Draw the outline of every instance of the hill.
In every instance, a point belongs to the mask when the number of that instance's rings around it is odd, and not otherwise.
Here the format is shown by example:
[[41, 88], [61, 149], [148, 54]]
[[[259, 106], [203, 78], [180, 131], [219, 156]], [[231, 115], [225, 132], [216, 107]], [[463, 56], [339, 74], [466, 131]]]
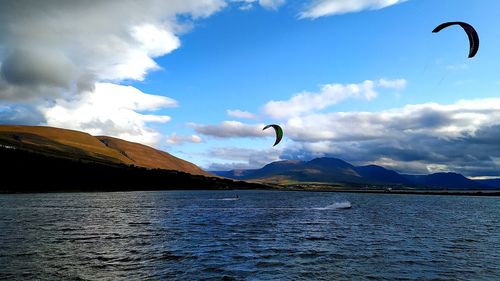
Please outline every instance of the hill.
[[113, 149], [129, 159], [136, 166], [148, 168], [174, 170], [181, 171], [195, 175], [212, 176], [194, 164], [176, 157], [166, 152], [155, 149], [138, 143], [130, 142], [121, 139], [105, 136], [97, 136], [96, 138], [109, 148]]
[[449, 173], [436, 173], [428, 175], [407, 175], [406, 177], [417, 184], [429, 187], [436, 187], [452, 189], [489, 189], [487, 186], [475, 181], [469, 179], [460, 174], [448, 172]]
[[107, 162], [98, 162], [86, 159], [72, 159], [31, 152], [3, 145], [0, 148], [0, 171], [2, 171], [2, 182], [0, 186], [0, 193], [57, 192], [124, 191], [167, 190], [186, 189], [254, 189], [267, 187], [257, 184], [192, 174], [178, 171], [161, 169], [150, 169], [129, 165]]
[[173, 156], [165, 152], [144, 145], [106, 136], [102, 136], [96, 137], [86, 133], [72, 130], [49, 127], [37, 126], [0, 126], [0, 145], [6, 147], [13, 147], [25, 151], [44, 154], [44, 155], [68, 159], [93, 161], [99, 163], [112, 163], [117, 164], [132, 165], [145, 168], [174, 170], [196, 175], [210, 176], [210, 174], [193, 164]]
[[[82, 132], [57, 128], [36, 126], [0, 126], [0, 149], [2, 160], [1, 166], [4, 182], [16, 182], [14, 191], [9, 188], [0, 189], [4, 192], [18, 192], [20, 188], [25, 191], [36, 185], [44, 185], [45, 190], [64, 190], [75, 187], [86, 190], [91, 187], [97, 190], [135, 190], [147, 187], [153, 189], [186, 188], [229, 188], [248, 184], [234, 180], [250, 180], [258, 183], [284, 185], [336, 185], [363, 188], [385, 188], [389, 186], [404, 188], [435, 189], [498, 189], [500, 180], [474, 181], [456, 173], [439, 173], [428, 175], [402, 175], [394, 171], [375, 165], [355, 166], [341, 159], [326, 157], [305, 161], [287, 160], [270, 163], [259, 169], [245, 170], [217, 171], [212, 173], [232, 180], [216, 178], [193, 164], [162, 151], [144, 145], [106, 136], [94, 136]], [[31, 187], [23, 189], [22, 185]]]

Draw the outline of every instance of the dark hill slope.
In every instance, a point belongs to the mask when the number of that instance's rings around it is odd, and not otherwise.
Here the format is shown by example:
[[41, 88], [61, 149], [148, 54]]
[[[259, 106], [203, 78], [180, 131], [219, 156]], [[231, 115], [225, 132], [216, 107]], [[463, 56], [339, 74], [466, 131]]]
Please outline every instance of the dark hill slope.
[[133, 191], [156, 190], [193, 189], [231, 189], [238, 188], [249, 189], [266, 187], [261, 185], [212, 177], [208, 177], [170, 170], [160, 169], [150, 169], [113, 163], [100, 163], [92, 160], [84, 159], [75, 160], [36, 153], [5, 147], [0, 147], [0, 169], [2, 173], [0, 188], [0, 193], [52, 192], [70, 192], [81, 191], [85, 192], [96, 191]]

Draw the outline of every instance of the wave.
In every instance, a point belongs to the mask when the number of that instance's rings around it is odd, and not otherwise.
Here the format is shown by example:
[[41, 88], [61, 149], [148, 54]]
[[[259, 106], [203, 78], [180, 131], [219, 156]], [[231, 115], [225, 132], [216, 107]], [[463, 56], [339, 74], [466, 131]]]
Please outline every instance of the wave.
[[227, 198], [213, 199], [209, 199], [207, 200], [222, 201], [235, 201], [240, 199], [241, 198], [229, 197], [231, 198]]
[[343, 201], [341, 202], [337, 202], [327, 206], [318, 208], [313, 208], [316, 210], [330, 210], [343, 209], [347, 209], [352, 208], [352, 206], [351, 202], [347, 201]]

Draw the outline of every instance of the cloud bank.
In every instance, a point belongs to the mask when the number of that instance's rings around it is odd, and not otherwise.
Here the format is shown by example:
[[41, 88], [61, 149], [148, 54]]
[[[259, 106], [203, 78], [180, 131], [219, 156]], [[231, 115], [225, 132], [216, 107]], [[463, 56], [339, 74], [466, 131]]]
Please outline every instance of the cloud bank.
[[[124, 82], [133, 80], [141, 82], [150, 71], [160, 69], [153, 59], [170, 53], [180, 47], [179, 35], [187, 31], [194, 20], [209, 16], [227, 6], [223, 0], [175, 0], [167, 1], [155, 0], [135, 1], [131, 0], [89, 1], [32, 1], [28, 0], [10, 1], [2, 0], [0, 4], [0, 83], [0, 103], [11, 108], [13, 104], [23, 105], [24, 111], [31, 110], [32, 115], [43, 115], [47, 125], [83, 130], [92, 133], [106, 134], [141, 142], [150, 143], [160, 135], [149, 126], [148, 122], [165, 122], [169, 120], [168, 116], [140, 113], [144, 110], [148, 111], [172, 106], [173, 100], [161, 96], [147, 95], [136, 89], [118, 85]], [[13, 122], [26, 121], [25, 113], [12, 109], [8, 114]]]
[[185, 143], [199, 143], [203, 142], [202, 138], [197, 135], [185, 136], [178, 136], [178, 135], [174, 133], [170, 135], [166, 141], [168, 145], [181, 145]]
[[161, 108], [172, 107], [177, 106], [177, 102], [170, 98], [161, 96], [146, 94], [131, 86], [125, 86], [108, 83], [96, 83], [95, 88], [91, 91], [82, 93], [71, 100], [63, 99], [57, 99], [53, 105], [48, 107], [39, 107], [46, 119], [46, 123], [51, 126], [67, 128], [71, 128], [87, 132], [94, 135], [99, 135], [108, 134], [131, 141], [140, 142], [151, 145], [156, 144], [160, 139], [161, 135], [157, 132], [147, 126], [147, 123], [154, 122], [164, 123], [170, 121], [171, 117], [164, 115], [151, 114], [143, 113], [154, 111]]
[[389, 89], [402, 90], [406, 85], [406, 80], [402, 79], [391, 80], [381, 79], [377, 81], [367, 80], [363, 82], [355, 84], [327, 84], [322, 86], [319, 92], [302, 92], [294, 95], [289, 100], [279, 101], [271, 101], [264, 105], [263, 110], [264, 113], [274, 118], [284, 118], [291, 117], [321, 110], [350, 98], [366, 100], [372, 100], [378, 96], [377, 90], [384, 88]]
[[257, 138], [269, 136], [275, 134], [271, 130], [267, 130], [263, 131], [264, 124], [245, 124], [241, 122], [237, 121], [225, 121], [217, 125], [213, 125], [191, 124], [190, 125], [197, 133], [213, 137], [220, 138], [244, 138], [246, 137]]
[[[461, 100], [451, 104], [428, 103], [409, 105], [399, 108], [375, 112], [343, 112], [327, 113], [313, 112], [288, 118], [283, 125], [285, 137], [291, 140], [278, 157], [282, 159], [291, 159], [308, 160], [315, 157], [328, 156], [338, 157], [357, 164], [377, 164], [406, 173], [429, 173], [441, 171], [455, 171], [470, 176], [499, 176], [500, 169], [500, 98], [490, 98], [488, 99]], [[218, 125], [199, 125], [198, 130], [199, 134], [216, 135], [221, 138], [248, 137], [256, 137], [258, 126], [241, 123], [224, 122]], [[260, 162], [255, 159], [253, 163]]]
[[308, 116], [292, 118], [286, 123], [287, 136], [299, 144], [285, 153], [290, 158], [304, 158], [331, 155], [361, 164], [366, 163], [380, 164], [403, 172], [416, 173], [426, 173], [440, 171], [457, 171], [469, 176], [499, 175], [500, 161], [500, 99], [463, 100], [452, 104], [445, 105], [433, 103], [410, 105], [400, 108], [378, 112], [358, 112], [319, 114], [313, 114]]

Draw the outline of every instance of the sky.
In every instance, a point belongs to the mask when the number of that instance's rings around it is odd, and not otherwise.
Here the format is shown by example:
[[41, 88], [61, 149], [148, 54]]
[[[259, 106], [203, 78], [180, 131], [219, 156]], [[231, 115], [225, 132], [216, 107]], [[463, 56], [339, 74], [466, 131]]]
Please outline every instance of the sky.
[[[308, 160], [318, 157], [337, 157], [356, 165], [377, 164], [403, 173], [418, 174], [454, 171], [472, 178], [500, 177], [500, 63], [500, 1], [433, 0], [189, 0], [27, 1], [0, 1], [0, 123], [53, 126], [84, 131], [94, 135], [108, 135], [156, 147], [209, 170], [258, 168], [275, 160]], [[448, 21], [463, 21], [472, 24], [478, 31], [481, 43], [478, 54], [472, 59], [467, 58], [469, 47], [467, 36], [459, 26], [450, 27], [436, 34], [431, 32], [438, 24]], [[280, 124], [284, 131], [284, 140], [275, 148], [272, 130], [261, 131], [266, 124]]]

